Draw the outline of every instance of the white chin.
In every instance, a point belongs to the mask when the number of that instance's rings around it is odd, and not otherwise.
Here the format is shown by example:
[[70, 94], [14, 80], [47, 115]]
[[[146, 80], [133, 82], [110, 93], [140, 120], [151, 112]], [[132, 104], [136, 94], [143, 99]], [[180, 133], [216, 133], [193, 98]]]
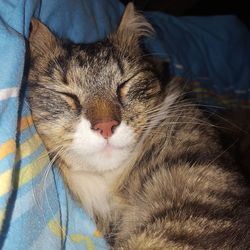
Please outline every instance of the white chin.
[[[77, 153], [74, 154], [72, 161], [74, 161], [74, 170], [83, 170], [97, 172], [101, 172], [115, 169], [123, 166], [124, 163], [125, 165], [127, 160], [128, 161], [130, 153], [130, 149], [113, 149], [109, 148], [89, 155], [81, 155]], [[75, 167], [78, 166], [80, 167]]]
[[115, 169], [121, 167], [124, 162], [129, 158], [129, 151], [124, 149], [107, 149], [109, 150], [105, 150], [96, 154], [94, 154], [87, 158], [86, 160], [88, 160], [90, 165], [92, 165], [94, 169], [99, 170], [97, 171], [102, 171]]

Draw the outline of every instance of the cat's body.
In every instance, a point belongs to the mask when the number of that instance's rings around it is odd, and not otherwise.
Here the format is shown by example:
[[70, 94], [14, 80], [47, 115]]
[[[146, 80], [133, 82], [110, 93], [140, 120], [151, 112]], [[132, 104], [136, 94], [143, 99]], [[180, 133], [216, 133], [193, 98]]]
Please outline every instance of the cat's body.
[[250, 217], [249, 190], [244, 184], [244, 179], [232, 168], [230, 160], [219, 145], [215, 131], [204, 117], [200, 110], [183, 98], [174, 79], [167, 84], [162, 82], [151, 61], [146, 58], [139, 46], [139, 38], [150, 30], [150, 26], [142, 16], [136, 14], [131, 3], [127, 8], [117, 32], [104, 41], [89, 45], [73, 45], [59, 41], [41, 24], [34, 21], [30, 38], [32, 63], [29, 78], [29, 98], [36, 126], [48, 149], [54, 157], [65, 181], [74, 198], [79, 201], [89, 214], [95, 218], [98, 225], [112, 246], [116, 249], [137, 250], [148, 249], [250, 249]]

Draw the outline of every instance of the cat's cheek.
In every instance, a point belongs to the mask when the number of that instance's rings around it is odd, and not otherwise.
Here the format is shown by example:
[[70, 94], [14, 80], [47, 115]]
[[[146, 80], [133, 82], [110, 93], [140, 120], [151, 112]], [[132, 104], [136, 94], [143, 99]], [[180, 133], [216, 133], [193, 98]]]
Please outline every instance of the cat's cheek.
[[127, 125], [123, 122], [120, 122], [122, 123], [118, 126], [113, 135], [109, 140], [109, 143], [113, 146], [119, 148], [123, 148], [127, 147], [132, 148], [135, 143], [135, 135], [132, 129]]
[[76, 127], [73, 137], [73, 139], [71, 147], [70, 146], [71, 151], [75, 152], [80, 155], [84, 156], [85, 155], [90, 155], [95, 153], [105, 147], [106, 143], [105, 139], [101, 138], [97, 133], [92, 131], [90, 123], [87, 119], [83, 118], [82, 118], [79, 123]]

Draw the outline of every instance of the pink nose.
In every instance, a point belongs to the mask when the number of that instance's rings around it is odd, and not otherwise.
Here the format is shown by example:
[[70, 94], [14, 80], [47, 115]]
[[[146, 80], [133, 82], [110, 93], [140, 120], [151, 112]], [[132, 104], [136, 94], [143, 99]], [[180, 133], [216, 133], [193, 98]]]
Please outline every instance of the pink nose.
[[93, 129], [99, 131], [102, 136], [106, 139], [107, 139], [112, 136], [114, 128], [115, 127], [118, 125], [118, 122], [114, 120], [106, 122], [104, 122], [96, 123], [98, 124], [94, 125]]

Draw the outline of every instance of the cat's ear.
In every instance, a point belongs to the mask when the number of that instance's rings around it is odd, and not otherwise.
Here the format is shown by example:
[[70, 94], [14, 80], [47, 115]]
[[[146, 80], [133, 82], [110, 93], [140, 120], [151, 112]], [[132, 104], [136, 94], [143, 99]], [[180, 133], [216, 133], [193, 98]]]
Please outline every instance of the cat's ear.
[[48, 28], [38, 20], [34, 18], [32, 18], [31, 23], [29, 39], [30, 48], [31, 56], [42, 55], [47, 53], [53, 49], [56, 45], [56, 38]]
[[145, 17], [137, 12], [132, 2], [131, 2], [127, 4], [127, 5], [117, 30], [113, 37], [115, 39], [119, 46], [124, 47], [135, 48], [139, 47], [139, 40], [143, 37], [147, 36], [151, 36], [154, 32], [154, 30], [150, 23], [147, 21]]

